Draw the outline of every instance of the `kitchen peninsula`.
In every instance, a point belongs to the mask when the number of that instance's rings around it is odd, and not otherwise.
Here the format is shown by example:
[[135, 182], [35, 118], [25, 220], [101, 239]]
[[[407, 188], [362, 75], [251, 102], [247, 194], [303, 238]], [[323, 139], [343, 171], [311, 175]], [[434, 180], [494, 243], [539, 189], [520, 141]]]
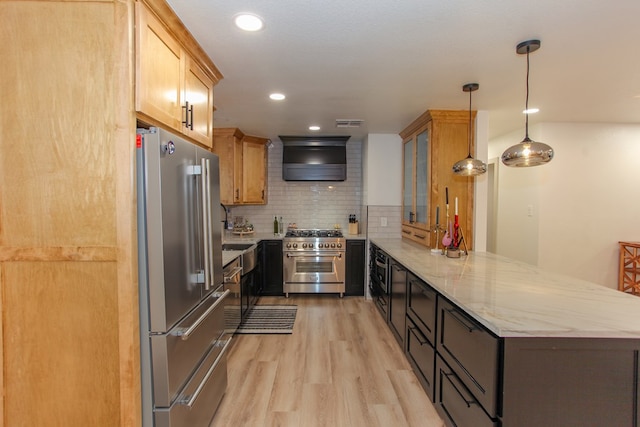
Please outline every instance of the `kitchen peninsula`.
[[[406, 291], [407, 305], [404, 350], [441, 415], [453, 425], [550, 426], [578, 425], [583, 426], [638, 426], [638, 356], [640, 345], [640, 299], [593, 283], [543, 271], [537, 267], [488, 253], [470, 253], [457, 259], [448, 258], [414, 243], [397, 239], [374, 239], [370, 242], [407, 270]], [[422, 321], [433, 334], [415, 332], [421, 329]], [[398, 295], [394, 287], [389, 293], [392, 300]], [[433, 309], [425, 310], [428, 299]], [[419, 298], [421, 306], [413, 310]], [[412, 291], [412, 285], [421, 291]]]

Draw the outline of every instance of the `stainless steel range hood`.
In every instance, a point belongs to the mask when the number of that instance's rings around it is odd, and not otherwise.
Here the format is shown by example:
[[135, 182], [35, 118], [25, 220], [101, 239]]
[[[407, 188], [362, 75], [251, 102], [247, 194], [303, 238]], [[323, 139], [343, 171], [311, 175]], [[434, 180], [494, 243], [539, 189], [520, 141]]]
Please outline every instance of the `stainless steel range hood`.
[[350, 136], [322, 136], [318, 137], [298, 136], [279, 136], [283, 144], [283, 157], [282, 172], [284, 181], [346, 181], [347, 166], [346, 151], [346, 143]]

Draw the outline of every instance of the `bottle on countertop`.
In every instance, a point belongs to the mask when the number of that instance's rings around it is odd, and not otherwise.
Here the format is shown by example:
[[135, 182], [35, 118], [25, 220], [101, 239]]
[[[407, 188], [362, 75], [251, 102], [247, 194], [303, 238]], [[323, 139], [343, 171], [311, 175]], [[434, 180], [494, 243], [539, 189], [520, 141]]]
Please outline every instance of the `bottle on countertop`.
[[284, 225], [282, 216], [280, 216], [279, 219], [278, 230], [278, 234], [283, 235], [284, 233]]
[[277, 235], [279, 231], [279, 226], [277, 216], [275, 216], [274, 219], [274, 226], [273, 224], [274, 235]]

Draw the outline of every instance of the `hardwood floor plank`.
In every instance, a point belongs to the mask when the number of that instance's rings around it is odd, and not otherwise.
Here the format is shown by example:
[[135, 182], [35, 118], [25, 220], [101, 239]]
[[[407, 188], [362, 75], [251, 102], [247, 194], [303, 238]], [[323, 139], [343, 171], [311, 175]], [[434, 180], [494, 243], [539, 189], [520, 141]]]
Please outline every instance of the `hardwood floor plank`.
[[209, 427], [297, 427], [301, 426], [362, 427], [412, 426], [439, 427], [444, 425], [418, 382], [400, 348], [372, 302], [359, 297], [338, 298], [334, 295], [293, 295], [289, 298], [261, 297], [259, 304], [282, 304], [297, 305], [298, 309], [293, 333], [289, 335], [239, 335], [228, 356], [228, 369], [229, 383], [226, 394]]

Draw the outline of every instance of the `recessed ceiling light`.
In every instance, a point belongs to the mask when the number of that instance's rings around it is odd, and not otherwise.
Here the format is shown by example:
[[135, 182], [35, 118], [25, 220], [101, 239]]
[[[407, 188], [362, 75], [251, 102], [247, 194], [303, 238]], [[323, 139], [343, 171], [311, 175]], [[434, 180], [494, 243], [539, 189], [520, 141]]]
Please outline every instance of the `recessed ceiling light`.
[[258, 31], [262, 29], [264, 25], [262, 18], [256, 15], [248, 13], [243, 13], [235, 16], [234, 21], [237, 27], [245, 31]]
[[275, 100], [283, 100], [285, 99], [285, 95], [280, 93], [273, 93], [269, 95], [270, 99]]
[[523, 114], [534, 114], [540, 111], [539, 110], [538, 108], [530, 108], [527, 110], [523, 110]]

